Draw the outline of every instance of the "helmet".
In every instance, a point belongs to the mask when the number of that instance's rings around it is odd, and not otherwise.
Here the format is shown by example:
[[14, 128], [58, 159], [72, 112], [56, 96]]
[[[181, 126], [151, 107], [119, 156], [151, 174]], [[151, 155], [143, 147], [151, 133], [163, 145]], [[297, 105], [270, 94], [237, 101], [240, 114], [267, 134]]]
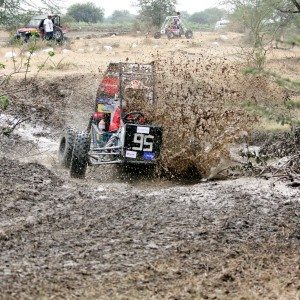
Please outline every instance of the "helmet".
[[104, 118], [104, 113], [100, 112], [94, 112], [93, 116], [93, 120], [95, 121], [99, 121]]

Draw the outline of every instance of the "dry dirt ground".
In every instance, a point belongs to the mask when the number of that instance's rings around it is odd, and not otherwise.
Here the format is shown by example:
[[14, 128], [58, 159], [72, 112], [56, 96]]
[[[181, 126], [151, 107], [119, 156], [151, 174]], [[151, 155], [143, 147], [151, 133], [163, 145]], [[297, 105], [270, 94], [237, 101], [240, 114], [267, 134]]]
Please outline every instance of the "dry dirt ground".
[[[67, 171], [58, 166], [56, 156], [57, 142], [61, 128], [66, 123], [81, 128], [85, 125], [92, 109], [99, 77], [110, 61], [148, 61], [175, 51], [183, 51], [197, 55], [198, 51], [210, 51], [216, 57], [227, 57], [233, 60], [238, 58], [236, 53], [242, 37], [237, 34], [228, 34], [229, 40], [221, 40], [218, 33], [200, 33], [192, 40], [155, 40], [143, 37], [123, 37], [97, 38], [91, 35], [77, 39], [73, 37], [68, 44], [54, 49], [53, 63], [48, 60], [44, 68], [26, 91], [10, 89], [13, 106], [0, 114], [0, 123], [15, 122], [15, 117], [32, 117], [18, 127], [11, 137], [0, 135], [0, 299], [186, 299], [300, 299], [300, 189], [287, 186], [286, 182], [253, 178], [211, 182], [186, 183], [157, 178], [132, 178], [119, 173], [113, 168], [90, 168], [85, 181], [70, 179]], [[277, 62], [275, 66], [294, 78], [300, 78], [299, 47], [288, 50], [277, 50], [272, 53]], [[29, 77], [33, 78], [40, 64], [47, 58], [43, 45], [31, 62]], [[4, 46], [0, 50], [0, 57], [6, 65], [5, 74], [13, 73], [13, 63], [3, 55], [12, 49]], [[17, 83], [23, 77], [24, 73], [14, 75]], [[102, 46], [113, 46], [108, 52]]]

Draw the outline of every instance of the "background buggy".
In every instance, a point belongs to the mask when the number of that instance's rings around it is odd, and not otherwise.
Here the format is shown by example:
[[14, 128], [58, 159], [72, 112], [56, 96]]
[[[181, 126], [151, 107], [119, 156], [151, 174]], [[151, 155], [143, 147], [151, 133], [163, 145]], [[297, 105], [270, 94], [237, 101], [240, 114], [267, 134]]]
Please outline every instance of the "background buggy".
[[193, 33], [191, 30], [187, 29], [184, 23], [180, 20], [178, 16], [167, 16], [161, 27], [160, 31], [154, 34], [154, 38], [159, 39], [163, 35], [167, 35], [168, 39], [172, 39], [176, 37], [180, 37], [184, 35], [187, 39], [189, 39], [193, 37]]
[[[24, 27], [18, 29], [16, 34], [15, 37], [16, 39], [20, 39], [25, 42], [28, 42], [31, 37], [35, 35], [35, 36], [39, 36], [40, 38], [44, 38], [45, 33], [44, 32], [43, 24], [48, 15], [37, 15], [32, 17], [28, 24]], [[58, 42], [59, 42], [63, 41], [64, 37], [64, 32], [61, 26], [60, 17], [59, 15], [53, 15], [51, 19], [52, 19], [53, 25], [53, 39]]]

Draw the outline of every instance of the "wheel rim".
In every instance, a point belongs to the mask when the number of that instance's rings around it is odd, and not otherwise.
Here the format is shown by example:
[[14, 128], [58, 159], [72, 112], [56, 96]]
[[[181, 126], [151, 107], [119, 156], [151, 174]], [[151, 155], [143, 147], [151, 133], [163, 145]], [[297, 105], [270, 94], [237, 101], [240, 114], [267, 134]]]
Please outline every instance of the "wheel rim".
[[187, 38], [191, 38], [193, 34], [191, 33], [193, 32], [187, 32], [186, 35]]
[[54, 38], [57, 39], [61, 39], [62, 35], [60, 31], [55, 31], [54, 34]]

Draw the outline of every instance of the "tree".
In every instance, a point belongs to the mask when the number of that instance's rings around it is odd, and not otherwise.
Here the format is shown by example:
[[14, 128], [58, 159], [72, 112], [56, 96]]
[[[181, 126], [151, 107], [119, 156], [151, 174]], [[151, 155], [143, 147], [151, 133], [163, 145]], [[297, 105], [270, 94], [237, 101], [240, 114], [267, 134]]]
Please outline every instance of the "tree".
[[115, 10], [109, 18], [109, 20], [113, 23], [127, 23], [132, 21], [135, 17], [135, 16], [131, 14], [128, 10]]
[[11, 1], [1, 0], [0, 3], [0, 24], [3, 25], [7, 25], [11, 23], [14, 19], [20, 7], [20, 2], [19, 0]]
[[210, 9], [206, 9], [203, 11], [194, 13], [190, 18], [190, 21], [201, 24], [205, 24], [210, 25], [214, 24], [221, 19], [226, 15], [226, 11], [222, 9], [216, 8], [208, 8]]
[[67, 15], [71, 16], [72, 17], [78, 22], [82, 22], [93, 23], [102, 22], [104, 17], [104, 10], [101, 8], [95, 6], [92, 2], [82, 4], [78, 3], [70, 6], [67, 11]]
[[275, 36], [277, 31], [285, 27], [293, 18], [292, 16], [289, 16], [281, 12], [278, 8], [283, 4], [292, 1], [280, 0], [230, 0], [229, 3], [233, 5], [234, 9], [231, 19], [235, 21], [240, 23], [249, 33], [251, 40], [256, 40], [258, 36], [265, 37]]
[[188, 20], [190, 18], [190, 14], [186, 11], [182, 11], [180, 12], [181, 14], [181, 18], [185, 20]]
[[38, 2], [27, 0], [0, 0], [0, 24], [6, 26], [11, 26], [15, 25], [16, 26], [28, 20], [32, 15], [37, 14], [45, 13], [49, 11], [55, 13], [59, 12], [60, 8], [59, 6], [62, 0], [42, 0]]
[[282, 0], [284, 1], [279, 1], [282, 2], [279, 6], [279, 10], [284, 13], [300, 13], [300, 1], [294, 0]]
[[266, 54], [271, 45], [271, 42], [278, 40], [283, 35], [284, 29], [294, 21], [294, 15], [281, 12], [278, 8], [285, 4], [292, 4], [291, 1], [285, 0], [230, 0], [226, 2], [233, 6], [233, 12], [230, 17], [231, 21], [242, 26], [248, 34], [250, 44], [252, 48], [252, 60], [256, 68], [263, 69], [266, 58]]
[[149, 23], [147, 24], [152, 25], [158, 27], [161, 25], [164, 20], [166, 16], [175, 14], [175, 5], [177, 4], [177, 0], [138, 0], [137, 5], [140, 9], [139, 16], [143, 21]]

